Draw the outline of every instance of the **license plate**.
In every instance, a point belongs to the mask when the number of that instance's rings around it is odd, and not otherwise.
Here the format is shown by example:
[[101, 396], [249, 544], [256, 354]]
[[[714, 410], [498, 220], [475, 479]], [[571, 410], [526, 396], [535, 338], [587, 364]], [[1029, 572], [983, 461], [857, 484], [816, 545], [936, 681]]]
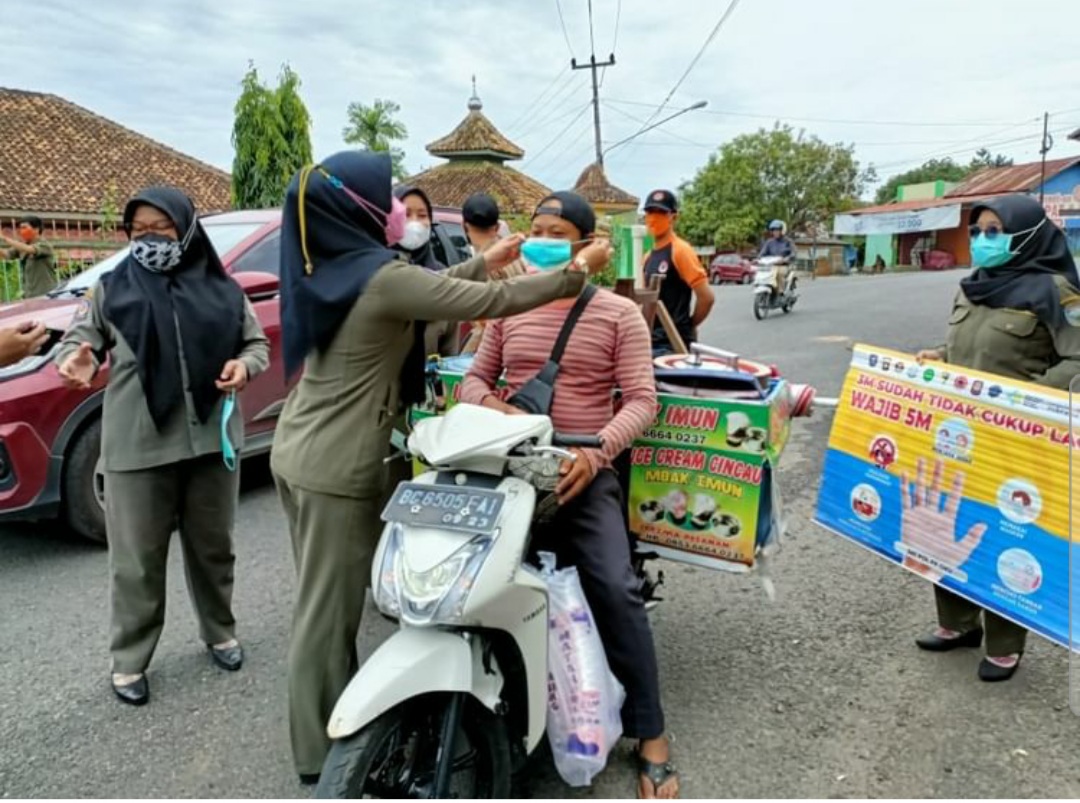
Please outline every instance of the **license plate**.
[[502, 492], [477, 489], [427, 485], [405, 482], [398, 485], [382, 515], [383, 521], [412, 526], [454, 530], [485, 535], [493, 534], [506, 497]]

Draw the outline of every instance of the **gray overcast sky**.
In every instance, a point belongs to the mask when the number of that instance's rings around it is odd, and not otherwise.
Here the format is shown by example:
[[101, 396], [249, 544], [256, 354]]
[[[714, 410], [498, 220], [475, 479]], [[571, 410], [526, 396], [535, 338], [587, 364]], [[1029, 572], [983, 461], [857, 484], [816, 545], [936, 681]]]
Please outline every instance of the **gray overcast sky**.
[[[38, 0], [18, 13], [4, 13], [5, 42], [0, 49], [0, 86], [54, 93], [219, 167], [230, 168], [232, 109], [248, 59], [269, 79], [288, 61], [303, 79], [302, 94], [312, 116], [316, 157], [339, 150], [348, 102], [388, 98], [399, 102], [410, 136], [405, 146], [410, 172], [438, 163], [423, 146], [452, 129], [465, 114], [472, 74], [476, 74], [485, 114], [526, 151], [526, 160], [515, 165], [557, 189], [569, 186], [593, 157], [588, 71], [569, 72], [570, 55], [587, 60], [589, 49], [587, 0], [560, 0], [568, 34], [563, 33], [555, 0], [306, 0], [158, 0]], [[610, 179], [636, 194], [691, 178], [719, 143], [782, 118], [830, 142], [855, 143], [861, 164], [875, 163], [883, 178], [940, 155], [966, 160], [984, 143], [1021, 161], [1037, 161], [1043, 111], [1055, 112], [1050, 129], [1059, 131], [1051, 158], [1080, 154], [1080, 144], [1065, 140], [1065, 130], [1080, 128], [1080, 3], [1075, 0], [902, 0], [742, 0], [672, 100], [672, 112], [704, 98], [709, 109], [690, 113], [606, 157]], [[683, 74], [727, 6], [727, 0], [624, 0], [593, 1], [597, 56], [605, 59], [615, 45], [617, 66], [605, 72], [602, 94], [603, 139], [610, 144], [633, 133]]]

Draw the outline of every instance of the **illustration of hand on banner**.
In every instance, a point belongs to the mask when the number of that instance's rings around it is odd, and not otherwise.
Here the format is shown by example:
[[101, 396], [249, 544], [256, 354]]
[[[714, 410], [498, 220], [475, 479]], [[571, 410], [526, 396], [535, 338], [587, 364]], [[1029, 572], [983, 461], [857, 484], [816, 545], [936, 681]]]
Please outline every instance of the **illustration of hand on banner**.
[[956, 570], [968, 560], [987, 530], [987, 524], [974, 524], [958, 542], [955, 537], [957, 516], [965, 479], [963, 472], [956, 472], [950, 491], [945, 495], [945, 504], [941, 506], [944, 463], [937, 459], [929, 488], [925, 476], [925, 461], [920, 458], [917, 462], [916, 480], [912, 490], [906, 471], [901, 476], [902, 513], [900, 546], [904, 555], [904, 566], [935, 582], [948, 572], [962, 581], [966, 576]]

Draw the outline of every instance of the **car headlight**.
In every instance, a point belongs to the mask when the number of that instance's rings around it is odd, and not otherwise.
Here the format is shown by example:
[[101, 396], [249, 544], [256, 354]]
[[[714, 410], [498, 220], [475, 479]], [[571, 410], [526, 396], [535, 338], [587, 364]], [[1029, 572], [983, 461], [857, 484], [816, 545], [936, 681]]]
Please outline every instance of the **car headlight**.
[[393, 524], [387, 534], [388, 542], [376, 577], [375, 602], [384, 614], [401, 618], [410, 625], [447, 624], [459, 621], [478, 573], [490, 551], [493, 539], [487, 536], [476, 536], [465, 543], [445, 560], [425, 571], [417, 571], [408, 566], [403, 547], [404, 531], [400, 524]]
[[59, 348], [59, 344], [55, 344], [52, 348], [45, 352], [27, 357], [18, 362], [0, 369], [0, 381], [6, 380], [33, 373], [39, 370], [52, 360]]

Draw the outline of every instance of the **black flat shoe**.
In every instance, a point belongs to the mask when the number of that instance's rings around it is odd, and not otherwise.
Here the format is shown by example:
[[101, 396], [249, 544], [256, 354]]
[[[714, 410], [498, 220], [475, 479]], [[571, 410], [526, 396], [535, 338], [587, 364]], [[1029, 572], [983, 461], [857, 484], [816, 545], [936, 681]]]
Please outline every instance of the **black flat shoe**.
[[981, 681], [988, 682], [1001, 682], [1009, 680], [1016, 672], [1020, 664], [1020, 659], [1012, 667], [1002, 667], [985, 658], [980, 663], [978, 669], [978, 676]]
[[321, 776], [318, 772], [313, 774], [299, 774], [299, 778], [301, 785], [308, 786], [314, 786], [318, 784]]
[[961, 648], [976, 648], [982, 645], [983, 631], [980, 627], [972, 630], [953, 638], [943, 638], [934, 634], [930, 634], [916, 639], [916, 645], [922, 650], [934, 652], [946, 652]]
[[212, 658], [215, 664], [222, 669], [228, 671], [237, 671], [242, 667], [243, 661], [243, 649], [238, 643], [236, 646], [222, 649], [215, 648], [212, 646], [208, 645]]
[[143, 675], [137, 680], [129, 684], [119, 685], [113, 682], [112, 687], [118, 699], [127, 704], [135, 706], [141, 706], [147, 703], [149, 698], [149, 689], [146, 677]]

